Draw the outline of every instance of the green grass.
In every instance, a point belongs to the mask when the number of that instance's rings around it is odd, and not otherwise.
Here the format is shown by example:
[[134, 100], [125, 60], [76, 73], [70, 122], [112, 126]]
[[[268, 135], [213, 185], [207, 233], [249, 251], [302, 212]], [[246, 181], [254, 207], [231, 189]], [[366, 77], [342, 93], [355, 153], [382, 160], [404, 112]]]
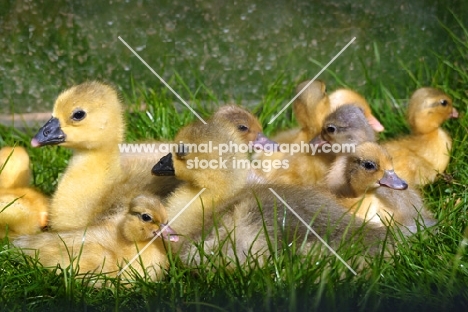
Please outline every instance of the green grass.
[[[460, 119], [447, 122], [444, 126], [452, 135], [454, 143], [451, 162], [444, 177], [422, 189], [426, 204], [439, 221], [434, 231], [415, 235], [403, 241], [389, 259], [378, 257], [368, 260], [368, 268], [354, 277], [335, 257], [328, 256], [318, 259], [314, 254], [302, 257], [286, 252], [274, 255], [265, 267], [236, 268], [232, 272], [220, 266], [216, 271], [198, 273], [184, 266], [176, 256], [170, 256], [170, 266], [164, 280], [159, 283], [151, 283], [139, 278], [130, 289], [114, 281], [116, 287], [99, 289], [89, 288], [87, 279], [78, 279], [67, 269], [46, 270], [35, 260], [16, 253], [5, 238], [0, 245], [0, 310], [86, 310], [90, 311], [171, 310], [265, 310], [269, 311], [298, 310], [333, 310], [337, 311], [402, 310], [468, 310], [468, 255], [466, 250], [468, 241], [468, 172], [467, 139], [468, 122], [463, 111], [468, 103], [465, 90], [468, 80], [465, 67], [468, 62], [468, 32], [460, 21], [460, 36], [447, 28], [448, 33], [458, 48], [450, 57], [434, 55], [436, 62], [420, 62], [410, 66], [402, 62], [397, 65], [407, 72], [406, 93], [398, 95], [396, 87], [373, 78], [377, 74], [363, 64], [364, 70], [369, 72], [364, 94], [370, 99], [377, 116], [386, 127], [383, 139], [408, 131], [404, 119], [404, 102], [399, 99], [407, 98], [416, 87], [429, 85], [441, 88], [453, 97], [455, 105], [462, 114]], [[129, 77], [130, 92], [123, 94], [127, 107], [128, 141], [150, 138], [172, 139], [179, 128], [196, 119], [165, 87], [150, 88], [137, 84]], [[32, 149], [29, 142], [36, 128], [24, 133], [0, 126], [0, 146], [17, 144], [27, 147], [33, 163], [34, 185], [49, 195], [56, 187], [58, 176], [66, 167], [70, 152], [62, 148], [52, 147]], [[258, 105], [252, 108], [264, 125], [266, 134], [295, 125], [290, 109], [271, 125], [266, 124], [291, 97], [294, 87], [303, 77], [294, 80], [280, 73], [264, 94]], [[179, 85], [182, 94], [204, 118], [208, 116], [218, 101], [209, 88], [196, 78], [199, 87], [192, 91], [178, 74], [174, 74], [168, 83]], [[343, 247], [340, 251], [348, 255], [356, 254], [356, 249]], [[376, 64], [379, 60], [379, 45], [374, 45]], [[340, 84], [340, 76], [332, 72], [336, 84]], [[144, 103], [147, 111], [137, 109]]]

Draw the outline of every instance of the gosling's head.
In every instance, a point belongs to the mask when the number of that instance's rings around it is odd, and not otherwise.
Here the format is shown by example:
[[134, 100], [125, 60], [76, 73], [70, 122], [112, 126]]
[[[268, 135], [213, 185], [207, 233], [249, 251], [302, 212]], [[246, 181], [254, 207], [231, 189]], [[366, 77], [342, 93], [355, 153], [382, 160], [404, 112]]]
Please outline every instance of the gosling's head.
[[122, 104], [114, 88], [108, 85], [96, 81], [92, 81], [71, 87], [60, 94], [57, 99], [54, 106], [52, 117], [38, 132], [32, 140], [31, 143], [34, 147], [46, 145], [59, 145], [78, 150], [91, 150], [110, 146], [114, 147], [123, 140], [125, 126], [124, 121]]
[[366, 99], [361, 95], [353, 90], [347, 89], [338, 89], [331, 93], [330, 96], [331, 109], [334, 110], [343, 105], [351, 104], [358, 107], [362, 109], [365, 116], [369, 124], [375, 132], [380, 132], [384, 131], [384, 127], [379, 121], [372, 113], [370, 106]]
[[220, 118], [212, 118], [205, 124], [197, 122], [187, 126], [180, 130], [174, 141], [178, 144], [177, 150], [163, 158], [152, 168], [152, 173], [156, 175], [175, 175], [178, 179], [186, 181], [198, 188], [205, 188], [214, 190], [227, 191], [227, 189], [235, 190], [243, 184], [247, 178], [248, 168], [250, 164], [248, 158], [248, 150], [242, 150], [241, 147], [246, 147], [242, 135], [238, 130], [236, 126], [229, 122]]
[[353, 190], [359, 195], [368, 190], [376, 189], [379, 187], [387, 187], [398, 190], [402, 190], [407, 189], [408, 185], [405, 181], [398, 177], [394, 171], [392, 159], [388, 152], [382, 147], [376, 143], [372, 142], [366, 142], [357, 146], [355, 153], [348, 157], [345, 171], [346, 181], [351, 185]]
[[421, 88], [415, 91], [411, 97], [408, 108], [408, 121], [414, 133], [428, 133], [433, 131], [440, 127], [443, 122], [451, 118], [458, 118], [458, 111], [453, 106], [452, 99], [447, 94], [440, 90], [432, 88], [427, 87]]
[[177, 241], [178, 237], [174, 231], [167, 224], [168, 219], [167, 218], [166, 210], [157, 197], [143, 194], [132, 199], [129, 206], [129, 210], [121, 226], [122, 235], [129, 241], [134, 242], [142, 242], [149, 241], [157, 236], [170, 241]]
[[326, 117], [322, 127], [321, 133], [311, 140], [310, 144], [321, 146], [326, 143], [331, 144], [338, 144], [342, 145], [347, 144], [352, 144], [355, 146], [361, 143], [369, 141], [375, 141], [375, 134], [364, 115], [362, 109], [353, 105], [344, 105], [339, 107], [332, 113]]

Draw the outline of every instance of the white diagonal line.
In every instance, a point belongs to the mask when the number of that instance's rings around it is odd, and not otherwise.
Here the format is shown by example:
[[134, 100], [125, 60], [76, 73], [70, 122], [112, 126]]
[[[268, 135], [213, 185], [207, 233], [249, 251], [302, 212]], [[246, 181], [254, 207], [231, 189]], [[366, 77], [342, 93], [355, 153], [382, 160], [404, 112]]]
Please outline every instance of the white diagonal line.
[[312, 229], [307, 222], [304, 221], [301, 216], [294, 211], [275, 191], [271, 188], [268, 189], [287, 207], [308, 229], [310, 231], [331, 251], [354, 275], [358, 275], [330, 246]]
[[207, 124], [204, 119], [195, 112], [179, 95], [179, 94], [174, 91], [170, 86], [170, 85], [166, 83], [164, 79], [155, 72], [137, 53], [119, 36], [118, 38], [123, 44], [127, 46], [127, 47], [154, 75], [170, 90], [185, 106], [201, 121], [205, 124]]
[[156, 238], [160, 237], [161, 233], [165, 231], [186, 209], [207, 189], [203, 188], [200, 192], [191, 199], [184, 207], [184, 208], [179, 211], [170, 222], [160, 230], [158, 234], [153, 237], [147, 244], [147, 245], [138, 252], [118, 273], [117, 276], [119, 276], [137, 259], [154, 241]]
[[282, 108], [282, 110], [269, 121], [268, 124], [270, 124], [281, 114], [291, 105], [291, 103], [295, 101], [302, 93], [305, 89], [309, 87], [310, 83], [311, 85], [315, 79], [328, 68], [328, 66], [332, 63], [355, 41], [356, 37], [353, 37], [349, 43], [339, 51], [337, 55], [331, 59], [329, 63], [325, 65], [319, 73], [299, 92], [296, 95], [293, 99]]

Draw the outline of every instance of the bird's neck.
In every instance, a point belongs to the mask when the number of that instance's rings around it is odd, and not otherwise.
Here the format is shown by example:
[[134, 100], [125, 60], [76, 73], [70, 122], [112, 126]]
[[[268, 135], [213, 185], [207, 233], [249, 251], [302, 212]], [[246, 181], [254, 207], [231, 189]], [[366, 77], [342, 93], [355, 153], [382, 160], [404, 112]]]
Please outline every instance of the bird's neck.
[[[203, 228], [209, 225], [213, 214], [219, 206], [233, 196], [239, 193], [243, 187], [247, 182], [247, 170], [244, 177], [243, 171], [241, 177], [237, 174], [229, 179], [217, 179], [218, 183], [208, 183], [203, 187], [192, 183], [186, 182], [181, 186], [168, 198], [167, 202], [164, 206], [166, 207], [169, 221], [174, 231], [184, 237], [177, 243], [173, 246], [177, 250], [185, 239], [189, 239], [198, 233], [202, 232]], [[240, 180], [244, 182], [239, 183]]]
[[[50, 219], [51, 227], [57, 230], [64, 230], [86, 226], [94, 217], [98, 213], [104, 209], [100, 203], [102, 198], [107, 195], [115, 184], [118, 183], [121, 176], [120, 157], [117, 145], [115, 148], [92, 150], [75, 150], [68, 166], [59, 183], [56, 191], [52, 199], [50, 215]], [[70, 218], [70, 216], [76, 216], [76, 218]], [[66, 213], [62, 216], [64, 210]]]
[[339, 156], [333, 163], [325, 179], [327, 186], [332, 193], [339, 197], [348, 198], [357, 196], [356, 191], [352, 187], [352, 186], [349, 182], [349, 180], [346, 176], [347, 157], [343, 156]]

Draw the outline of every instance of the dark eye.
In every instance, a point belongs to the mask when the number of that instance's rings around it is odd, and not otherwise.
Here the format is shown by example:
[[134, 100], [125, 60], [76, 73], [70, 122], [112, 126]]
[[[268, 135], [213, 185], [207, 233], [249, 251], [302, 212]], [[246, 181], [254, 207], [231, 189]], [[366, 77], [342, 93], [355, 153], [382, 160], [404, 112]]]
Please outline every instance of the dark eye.
[[336, 131], [336, 127], [333, 125], [329, 125], [326, 127], [326, 131], [329, 133], [334, 133]]
[[141, 214], [141, 219], [145, 222], [150, 222], [152, 221], [152, 217], [150, 215], [146, 214]]
[[239, 131], [245, 132], [249, 130], [249, 128], [247, 126], [243, 125], [238, 125], [237, 128]]
[[442, 99], [441, 101], [440, 99], [440, 104], [445, 107], [446, 106], [448, 105], [448, 101], [444, 99]]
[[370, 161], [364, 161], [360, 164], [366, 169], [364, 170], [372, 171], [377, 169], [377, 165], [374, 162]]
[[74, 112], [72, 116], [72, 119], [76, 121], [80, 121], [86, 117], [86, 112], [82, 110], [78, 110]]

